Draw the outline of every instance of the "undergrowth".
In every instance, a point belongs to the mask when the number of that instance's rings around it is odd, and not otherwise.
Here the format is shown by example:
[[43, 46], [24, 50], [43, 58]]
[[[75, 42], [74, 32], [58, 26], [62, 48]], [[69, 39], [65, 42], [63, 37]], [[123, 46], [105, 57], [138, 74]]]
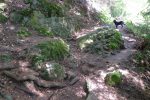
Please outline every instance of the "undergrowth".
[[38, 55], [34, 55], [32, 58], [32, 62], [33, 66], [36, 65], [34, 66], [38, 65], [37, 66], [41, 63], [45, 61], [49, 61], [54, 60], [56, 61], [61, 60], [65, 57], [69, 55], [69, 46], [61, 39], [56, 39], [48, 41], [38, 44], [37, 47], [38, 48], [40, 49], [40, 53]]
[[31, 34], [27, 28], [23, 27], [21, 27], [19, 31], [17, 33], [18, 36], [22, 38], [30, 36]]
[[12, 60], [13, 59], [11, 55], [5, 54], [1, 54], [0, 57], [0, 62], [8, 62]]
[[122, 81], [123, 74], [122, 76], [121, 72], [117, 71], [114, 71], [114, 72], [107, 74], [105, 78], [105, 83], [111, 86], [115, 86], [120, 84]]
[[148, 69], [149, 72], [150, 68], [150, 20], [149, 22], [150, 18], [150, 14], [148, 8], [146, 11], [146, 9], [141, 13], [143, 17], [143, 21], [141, 23], [137, 23], [129, 22], [127, 24], [127, 28], [135, 34], [133, 35], [135, 35], [139, 38], [140, 42], [137, 46], [138, 52], [134, 55], [133, 60], [137, 67], [138, 66], [140, 68], [141, 68], [146, 71], [145, 69]]
[[57, 40], [53, 40], [42, 43], [37, 46], [37, 47], [41, 49], [41, 54], [47, 59], [58, 60], [64, 58], [67, 54], [68, 56], [69, 50], [69, 48], [67, 44], [61, 39], [55, 39]]
[[122, 34], [117, 31], [113, 29], [105, 28], [107, 29], [99, 29], [95, 32], [83, 37], [82, 37], [78, 40], [80, 49], [85, 51], [88, 52], [101, 54], [102, 53], [105, 51], [112, 51], [120, 49], [122, 49], [124, 45], [123, 42], [121, 35]]
[[63, 68], [64, 67], [57, 63], [52, 63], [50, 64], [46, 64], [46, 67], [44, 68], [42, 68], [41, 73], [41, 77], [46, 80], [55, 80], [53, 79], [57, 80], [55, 79], [60, 80], [61, 80], [65, 77], [65, 73]]
[[0, 14], [0, 23], [5, 23], [6, 22], [8, 18], [1, 13]]

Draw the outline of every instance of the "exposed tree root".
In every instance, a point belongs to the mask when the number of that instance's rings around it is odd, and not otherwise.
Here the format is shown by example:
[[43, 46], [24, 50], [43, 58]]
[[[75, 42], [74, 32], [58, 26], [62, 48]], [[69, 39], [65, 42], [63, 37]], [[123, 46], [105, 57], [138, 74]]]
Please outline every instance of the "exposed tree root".
[[28, 74], [30, 73], [17, 73], [8, 71], [4, 71], [4, 73], [5, 75], [14, 79], [17, 81], [32, 81], [36, 84], [41, 87], [48, 88], [62, 88], [66, 86], [65, 84], [57, 82], [51, 82], [43, 80], [38, 78], [39, 77], [32, 73]]

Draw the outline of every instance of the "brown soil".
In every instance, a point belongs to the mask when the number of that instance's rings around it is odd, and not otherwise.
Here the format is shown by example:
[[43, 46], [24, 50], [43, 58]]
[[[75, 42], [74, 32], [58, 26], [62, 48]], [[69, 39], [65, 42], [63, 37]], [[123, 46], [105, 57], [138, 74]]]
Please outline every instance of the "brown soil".
[[[66, 60], [59, 62], [64, 65], [67, 71], [72, 71], [76, 74], [79, 79], [74, 85], [69, 85], [68, 83], [66, 87], [60, 89], [56, 89], [46, 88], [40, 87], [34, 84], [30, 81], [17, 81], [13, 79], [6, 76], [3, 72], [7, 70], [11, 70], [13, 68], [18, 69], [18, 67], [27, 67], [29, 66], [23, 63], [20, 64], [20, 60], [21, 62], [28, 62], [18, 58], [18, 53], [26, 48], [30, 48], [32, 46], [42, 42], [51, 39], [47, 37], [43, 37], [36, 35], [36, 33], [29, 37], [23, 39], [19, 39], [16, 35], [16, 31], [18, 30], [18, 26], [13, 24], [9, 21], [5, 24], [0, 25], [1, 29], [0, 36], [0, 54], [8, 54], [12, 55], [14, 59], [11, 63], [0, 62], [0, 96], [4, 94], [6, 96], [10, 96], [15, 100], [86, 100], [86, 93], [84, 90], [84, 85], [86, 80], [91, 80], [96, 87], [96, 95], [99, 100], [150, 100], [149, 89], [150, 89], [149, 82], [150, 84], [150, 79], [143, 77], [149, 74], [144, 73], [140, 73], [136, 71], [136, 67], [129, 62], [129, 57], [137, 51], [134, 48], [136, 43], [136, 39], [131, 35], [133, 34], [124, 33], [123, 29], [119, 29], [123, 34], [126, 49], [122, 50], [114, 55], [110, 55], [109, 57], [103, 58], [99, 55], [86, 53], [83, 52], [78, 48], [76, 40], [67, 41], [70, 45], [71, 52], [72, 58], [64, 58]], [[118, 70], [122, 72], [125, 76], [126, 80], [123, 84], [118, 87], [110, 87], [104, 84], [104, 75], [114, 70]], [[81, 32], [74, 34], [80, 36], [87, 34], [95, 29], [86, 29]], [[74, 62], [72, 64], [71, 62], [73, 58]], [[1, 98], [0, 98], [0, 100], [6, 100]]]

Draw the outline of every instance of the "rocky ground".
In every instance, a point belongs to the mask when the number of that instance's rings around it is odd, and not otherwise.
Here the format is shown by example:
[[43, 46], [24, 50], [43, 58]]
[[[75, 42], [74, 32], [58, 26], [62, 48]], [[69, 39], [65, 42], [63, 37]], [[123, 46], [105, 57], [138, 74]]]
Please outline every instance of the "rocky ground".
[[[135, 47], [137, 41], [135, 37], [131, 34], [124, 32], [124, 29], [119, 28], [122, 35], [124, 41], [125, 49], [111, 54], [106, 57], [103, 57], [96, 54], [86, 53], [80, 50], [77, 43], [76, 39], [68, 41], [70, 47], [71, 57], [67, 58], [60, 62], [65, 68], [67, 74], [69, 78], [65, 80], [61, 81], [46, 81], [40, 78], [38, 73], [30, 68], [30, 62], [22, 57], [26, 54], [25, 50], [30, 48], [35, 45], [47, 40], [52, 39], [48, 37], [38, 36], [36, 33], [29, 37], [21, 39], [16, 36], [16, 31], [18, 30], [18, 26], [13, 24], [9, 21], [6, 23], [0, 25], [0, 54], [4, 54], [12, 56], [10, 60], [6, 62], [0, 61], [0, 100], [150, 100], [149, 79], [144, 77], [147, 74], [140, 73], [136, 70], [137, 68], [130, 62], [130, 58], [136, 51]], [[114, 70], [118, 70], [123, 73], [124, 77], [122, 84], [116, 87], [111, 87], [105, 84], [104, 79], [107, 73], [114, 71]], [[92, 27], [88, 29], [83, 29], [81, 32], [75, 33], [75, 37], [77, 38], [84, 35], [96, 30]], [[96, 27], [101, 27], [100, 25]]]

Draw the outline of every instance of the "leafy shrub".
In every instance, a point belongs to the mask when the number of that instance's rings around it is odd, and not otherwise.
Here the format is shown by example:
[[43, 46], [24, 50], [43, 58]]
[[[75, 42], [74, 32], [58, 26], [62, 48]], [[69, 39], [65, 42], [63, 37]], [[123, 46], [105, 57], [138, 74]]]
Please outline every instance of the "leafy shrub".
[[0, 14], [0, 21], [1, 23], [5, 23], [6, 22], [8, 18], [1, 13]]
[[20, 14], [16, 12], [13, 12], [10, 14], [10, 18], [12, 22], [17, 23], [21, 23], [23, 19], [23, 16]]
[[0, 62], [8, 62], [12, 60], [13, 59], [11, 55], [2, 54], [1, 56], [0, 54]]
[[30, 58], [32, 58], [31, 64], [32, 62], [32, 67], [38, 69], [40, 69], [42, 65], [42, 63], [47, 59], [43, 57], [45, 56], [43, 56], [39, 54], [40, 55], [34, 55]]
[[123, 0], [113, 0], [115, 1], [111, 1], [111, 5], [112, 4], [110, 8], [110, 10], [112, 17], [117, 17], [122, 15], [124, 11], [125, 4], [124, 4]]
[[45, 59], [50, 60], [59, 60], [63, 58], [69, 54], [69, 48], [67, 44], [61, 39], [56, 39], [52, 40], [42, 43], [36, 46], [41, 50], [41, 54]]
[[[74, 18], [65, 18], [55, 17], [47, 18], [39, 11], [34, 11], [30, 21], [29, 20], [28, 26], [29, 26], [36, 30], [41, 34], [50, 34], [53, 33], [53, 35], [54, 35], [67, 38], [71, 36], [71, 33], [75, 31], [75, 30], [79, 30], [80, 28], [79, 24], [80, 26], [79, 22], [78, 24], [75, 20], [72, 19]], [[43, 32], [41, 33], [41, 31], [45, 31], [47, 32]], [[82, 24], [80, 25], [82, 26]]]
[[130, 21], [131, 22], [127, 22], [126, 24], [128, 31], [132, 32], [133, 33], [139, 37], [145, 38], [146, 37], [150, 34], [149, 31], [150, 33], [150, 26], [148, 24], [144, 23], [140, 24], [142, 23], [136, 24], [135, 24]]
[[109, 48], [113, 50], [121, 48], [122, 44], [122, 40], [121, 35], [118, 31], [114, 31], [114, 34], [111, 38], [109, 42]]
[[114, 72], [107, 74], [105, 78], [105, 83], [111, 86], [115, 86], [121, 83], [122, 81], [122, 77], [123, 77], [121, 73], [121, 72], [118, 71], [114, 71]]
[[53, 36], [53, 33], [46, 28], [42, 27], [38, 28], [37, 31], [38, 31], [40, 35], [49, 36]]
[[63, 15], [63, 11], [61, 6], [55, 3], [49, 2], [46, 0], [25, 0], [23, 1], [27, 4], [30, 4], [30, 9], [31, 9], [43, 12], [43, 14], [47, 16], [48, 17], [57, 16], [58, 17], [62, 17]]
[[[40, 26], [41, 28], [44, 23], [44, 20], [45, 16], [39, 11], [33, 11], [33, 13], [29, 22], [28, 25], [34, 29], [35, 29], [35, 30], [40, 28]], [[44, 26], [43, 25], [43, 27], [44, 27]]]
[[135, 61], [134, 62], [137, 66], [145, 68], [148, 68], [149, 70], [150, 66], [150, 51], [149, 50], [145, 50], [143, 51], [137, 52], [135, 56], [133, 58]]
[[87, 51], [92, 53], [96, 53], [100, 54], [104, 52], [105, 51], [110, 51], [120, 49], [122, 49], [123, 45], [124, 47], [123, 41], [121, 35], [122, 34], [113, 29], [106, 28], [106, 30], [104, 27], [103, 29], [99, 29], [95, 32], [83, 37], [82, 37], [77, 41], [79, 41], [79, 45], [82, 50]]
[[18, 36], [22, 38], [25, 37], [32, 35], [31, 34], [27, 28], [23, 27], [21, 27], [19, 31], [17, 33]]
[[103, 11], [101, 12], [100, 12], [98, 17], [99, 17], [100, 22], [105, 24], [108, 23], [106, 24], [111, 23], [111, 16], [106, 12], [108, 11]]

